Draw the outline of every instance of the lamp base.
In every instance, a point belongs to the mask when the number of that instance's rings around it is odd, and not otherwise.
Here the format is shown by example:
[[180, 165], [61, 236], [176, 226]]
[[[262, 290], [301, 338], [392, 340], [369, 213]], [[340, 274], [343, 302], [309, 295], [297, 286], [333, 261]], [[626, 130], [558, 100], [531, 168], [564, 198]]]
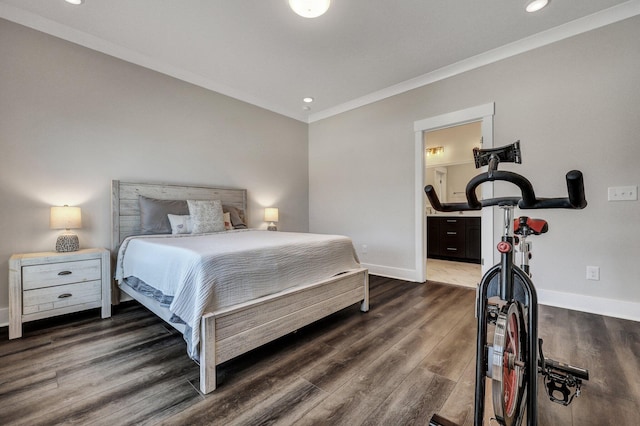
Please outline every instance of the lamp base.
[[61, 234], [57, 239], [55, 248], [57, 252], [71, 252], [79, 250], [79, 240], [77, 234]]
[[277, 231], [277, 227], [273, 222], [269, 224], [267, 228], [268, 231]]

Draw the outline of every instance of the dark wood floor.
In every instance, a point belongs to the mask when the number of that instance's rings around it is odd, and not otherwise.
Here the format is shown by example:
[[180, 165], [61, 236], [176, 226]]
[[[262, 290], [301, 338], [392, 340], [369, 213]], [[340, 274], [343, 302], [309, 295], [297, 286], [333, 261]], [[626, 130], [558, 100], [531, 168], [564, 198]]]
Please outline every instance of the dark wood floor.
[[[0, 425], [75, 424], [259, 425], [264, 424], [299, 425], [317, 424], [344, 425], [394, 425], [425, 424], [435, 411], [461, 424], [472, 425], [475, 342], [474, 290], [435, 283], [417, 284], [371, 276], [371, 311], [363, 314], [354, 306], [219, 367], [219, 388], [205, 397], [198, 392], [198, 366], [187, 357], [182, 337], [136, 303], [115, 308], [113, 318], [100, 321], [97, 311], [27, 324], [23, 338], [9, 342], [6, 328], [0, 330]], [[637, 425], [640, 414], [640, 323], [555, 308], [541, 307], [541, 331], [547, 355], [591, 369], [591, 380], [583, 386], [583, 395], [567, 408], [544, 399], [540, 399], [540, 425]]]

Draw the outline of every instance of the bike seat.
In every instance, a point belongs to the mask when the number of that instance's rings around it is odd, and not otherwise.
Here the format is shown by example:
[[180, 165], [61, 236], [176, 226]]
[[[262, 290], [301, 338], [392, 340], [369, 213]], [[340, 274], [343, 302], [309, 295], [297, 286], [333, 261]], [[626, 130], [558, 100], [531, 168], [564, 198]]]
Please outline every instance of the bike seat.
[[527, 235], [539, 235], [548, 232], [548, 224], [545, 220], [541, 219], [535, 219], [524, 216], [514, 219], [514, 234], [521, 235], [526, 232]]

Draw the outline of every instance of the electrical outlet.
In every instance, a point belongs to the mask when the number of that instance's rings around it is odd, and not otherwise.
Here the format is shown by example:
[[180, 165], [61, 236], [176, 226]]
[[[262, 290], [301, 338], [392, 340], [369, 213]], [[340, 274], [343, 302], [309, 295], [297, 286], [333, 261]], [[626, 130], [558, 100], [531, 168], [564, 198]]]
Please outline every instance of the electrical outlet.
[[637, 186], [620, 186], [616, 187], [608, 187], [608, 201], [634, 201], [638, 199], [637, 190]]
[[600, 280], [600, 268], [597, 266], [587, 266], [586, 271], [586, 278], [589, 280], [593, 280], [597, 281]]
[[363, 254], [367, 254], [368, 248], [369, 247], [365, 244], [362, 244], [361, 247], [361, 253]]

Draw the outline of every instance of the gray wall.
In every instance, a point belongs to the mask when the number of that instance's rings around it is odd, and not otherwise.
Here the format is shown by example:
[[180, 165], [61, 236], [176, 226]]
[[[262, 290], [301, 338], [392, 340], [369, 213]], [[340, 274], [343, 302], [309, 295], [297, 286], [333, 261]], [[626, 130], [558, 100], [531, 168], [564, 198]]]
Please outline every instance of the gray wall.
[[[640, 68], [640, 18], [636, 17], [414, 90], [383, 101], [307, 125], [0, 19], [0, 234], [0, 323], [6, 322], [7, 290], [7, 260], [12, 253], [51, 250], [58, 232], [48, 228], [49, 206], [67, 203], [83, 207], [84, 228], [78, 232], [83, 247], [110, 245], [110, 179], [225, 185], [249, 189], [250, 226], [262, 226], [262, 206], [278, 205], [282, 230], [341, 233], [352, 237], [358, 250], [366, 243], [367, 253], [359, 253], [364, 263], [387, 274], [414, 270], [414, 202], [423, 194], [414, 194], [414, 121], [495, 101], [495, 146], [521, 138], [525, 162], [517, 169], [531, 178], [540, 195], [560, 196], [564, 190], [563, 175], [574, 167], [584, 171], [589, 205], [584, 211], [550, 211], [539, 214], [550, 221], [551, 233], [534, 240], [534, 275], [546, 301], [570, 306], [574, 298], [588, 304], [638, 309], [640, 290], [633, 267], [640, 251], [639, 202], [606, 202], [607, 186], [639, 184], [638, 159], [640, 155], [640, 80], [636, 77]], [[585, 280], [585, 265], [601, 266], [601, 281]]]
[[280, 230], [308, 231], [308, 125], [203, 89], [0, 19], [0, 219], [0, 324], [7, 322], [7, 261], [11, 254], [53, 250], [58, 231], [48, 229], [49, 206], [67, 204], [82, 207], [84, 228], [78, 231], [81, 247], [108, 247], [110, 243], [110, 183], [112, 179], [217, 185], [248, 189], [249, 226], [263, 228], [263, 207], [272, 205], [280, 208]]
[[[528, 176], [541, 196], [561, 196], [565, 192], [564, 174], [574, 168], [584, 171], [588, 207], [581, 211], [539, 211], [531, 215], [547, 218], [551, 232], [534, 240], [533, 272], [544, 302], [595, 311], [606, 305], [605, 313], [640, 318], [640, 286], [635, 265], [640, 254], [640, 202], [607, 202], [607, 186], [638, 185], [640, 181], [638, 162], [640, 158], [640, 48], [640, 17], [630, 19], [577, 36], [311, 124], [309, 133], [310, 231], [344, 233], [352, 237], [363, 261], [375, 272], [403, 275], [415, 270], [414, 225], [414, 200], [422, 201], [422, 194], [414, 194], [414, 121], [489, 103], [495, 101], [494, 147], [521, 139], [524, 159], [523, 165], [505, 167]], [[601, 281], [587, 281], [586, 278], [586, 265], [601, 266]], [[510, 189], [496, 185], [496, 196], [504, 195]]]

